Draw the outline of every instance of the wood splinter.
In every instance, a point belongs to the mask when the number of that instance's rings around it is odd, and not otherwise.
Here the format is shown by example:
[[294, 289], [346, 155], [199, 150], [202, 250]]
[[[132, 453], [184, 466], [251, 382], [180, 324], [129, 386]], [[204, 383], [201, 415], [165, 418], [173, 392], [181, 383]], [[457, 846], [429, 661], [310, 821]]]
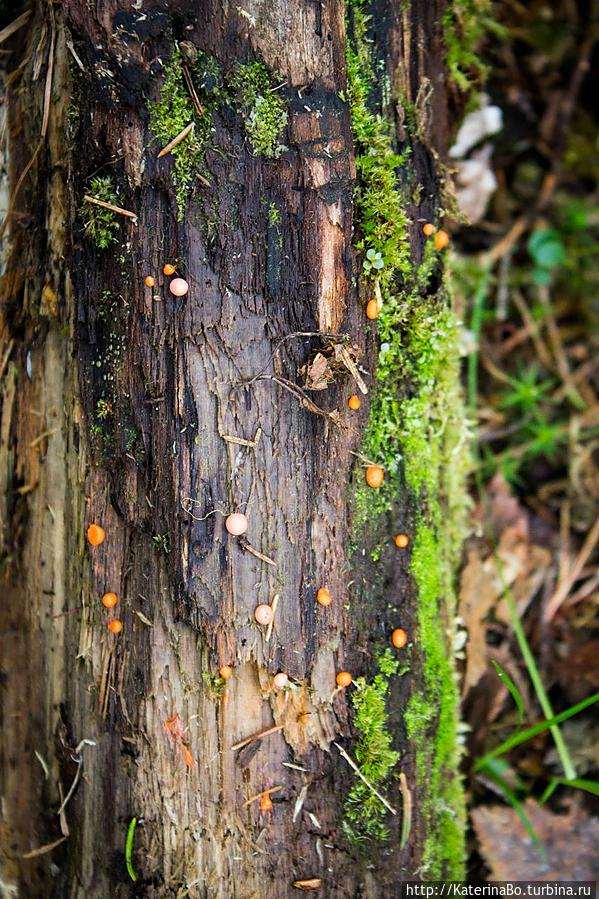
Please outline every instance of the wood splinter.
[[274, 620], [279, 600], [279, 594], [275, 594], [272, 601], [271, 606], [273, 615], [271, 620], [268, 625], [265, 637], [265, 641], [269, 642], [271, 636], [274, 623]]
[[302, 890], [307, 890], [305, 891], [320, 889], [321, 885], [321, 878], [311, 878], [313, 879], [302, 880], [298, 880], [293, 882], [293, 887]]
[[242, 547], [244, 549], [252, 554], [257, 558], [265, 562], [266, 563], [276, 567], [276, 562], [265, 555], [256, 550], [244, 539], [240, 539], [239, 543]]
[[169, 143], [159, 152], [157, 158], [160, 158], [172, 151], [194, 128], [194, 123], [192, 122], [184, 129]]
[[85, 195], [83, 200], [107, 209], [119, 214], [124, 215], [137, 221], [137, 215], [130, 211], [106, 202], [94, 197], [87, 195]]
[[397, 815], [397, 811], [393, 808], [369, 782], [364, 776], [358, 767], [342, 747], [336, 742], [332, 743], [339, 751], [342, 756], [372, 792], [383, 804], [389, 811], [395, 815]]
[[235, 751], [255, 740], [273, 734], [283, 729], [283, 724], [272, 727], [252, 735], [232, 746], [230, 750]]
[[260, 793], [253, 796], [247, 800], [243, 803], [243, 807], [245, 807], [264, 796], [267, 796], [273, 793], [282, 789], [282, 785], [279, 785], [272, 788], [265, 790]]

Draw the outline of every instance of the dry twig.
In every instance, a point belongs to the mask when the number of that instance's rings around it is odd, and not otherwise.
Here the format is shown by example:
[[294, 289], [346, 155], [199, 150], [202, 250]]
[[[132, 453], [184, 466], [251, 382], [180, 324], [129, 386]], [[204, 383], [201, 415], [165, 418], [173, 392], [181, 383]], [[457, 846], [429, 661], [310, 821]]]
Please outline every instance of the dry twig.
[[283, 725], [277, 725], [252, 735], [232, 746], [231, 750], [235, 751], [253, 741], [277, 732], [283, 729]]
[[125, 209], [101, 200], [95, 197], [89, 195], [85, 195], [83, 200], [107, 209], [116, 213], [124, 215], [137, 221], [137, 214]]
[[341, 755], [348, 763], [356, 773], [371, 791], [383, 804], [389, 811], [395, 815], [397, 815], [396, 811], [388, 802], [369, 782], [364, 776], [358, 767], [347, 753], [337, 742], [332, 742], [339, 751]]

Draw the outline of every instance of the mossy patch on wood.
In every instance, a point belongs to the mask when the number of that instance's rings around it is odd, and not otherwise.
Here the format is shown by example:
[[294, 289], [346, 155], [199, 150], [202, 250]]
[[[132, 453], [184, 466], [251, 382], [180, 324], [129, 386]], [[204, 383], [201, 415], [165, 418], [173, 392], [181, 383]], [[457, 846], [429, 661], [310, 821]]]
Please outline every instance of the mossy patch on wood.
[[[349, 96], [356, 149], [358, 180], [356, 195], [356, 247], [363, 261], [378, 259], [368, 249], [380, 255], [383, 265], [365, 266], [364, 281], [376, 278], [383, 299], [377, 321], [379, 352], [369, 418], [362, 446], [362, 455], [385, 469], [385, 481], [374, 491], [359, 477], [353, 508], [354, 546], [363, 546], [366, 533], [372, 559], [380, 562], [381, 573], [392, 549], [387, 535], [400, 497], [403, 505], [415, 511], [410, 570], [418, 592], [417, 630], [414, 636], [414, 651], [424, 675], [406, 710], [405, 719], [417, 760], [418, 783], [411, 785], [416, 790], [426, 827], [422, 875], [425, 879], [462, 876], [464, 860], [464, 798], [459, 772], [460, 751], [459, 704], [453, 649], [456, 624], [453, 578], [466, 528], [468, 499], [464, 481], [469, 467], [468, 426], [460, 387], [459, 328], [444, 281], [442, 259], [430, 240], [419, 264], [410, 258], [405, 210], [413, 199], [408, 175], [404, 171], [409, 162], [409, 148], [394, 152], [388, 124], [370, 108], [369, 95], [375, 80], [365, 3], [358, 2], [349, 8], [351, 43], [348, 53]], [[374, 826], [365, 815], [363, 825], [370, 835], [385, 836], [383, 815]]]

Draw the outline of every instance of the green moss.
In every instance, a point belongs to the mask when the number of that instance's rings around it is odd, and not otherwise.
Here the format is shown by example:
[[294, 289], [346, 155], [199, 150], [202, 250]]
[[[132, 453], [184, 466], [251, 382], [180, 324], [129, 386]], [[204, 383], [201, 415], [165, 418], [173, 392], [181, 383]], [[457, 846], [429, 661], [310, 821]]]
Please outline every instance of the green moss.
[[275, 78], [261, 62], [254, 62], [246, 65], [239, 64], [227, 75], [228, 101], [237, 111], [245, 116], [245, 131], [254, 155], [262, 155], [277, 159], [286, 148], [281, 142], [282, 136], [288, 121], [288, 113], [285, 103], [274, 90], [277, 86]]
[[281, 138], [288, 121], [286, 104], [273, 90], [277, 86], [275, 76], [261, 63], [237, 64], [230, 72], [224, 72], [218, 60], [200, 51], [192, 73], [195, 88], [203, 110], [203, 116], [194, 107], [184, 81], [182, 56], [176, 45], [164, 70], [164, 77], [158, 101], [150, 104], [150, 129], [162, 146], [166, 146], [190, 124], [194, 125], [193, 131], [170, 152], [176, 162], [173, 174], [179, 219], [183, 217], [185, 205], [195, 185], [196, 174], [202, 170], [206, 151], [212, 144], [214, 114], [228, 106], [244, 117], [244, 127], [252, 152], [256, 155], [278, 158], [284, 149]]
[[149, 127], [162, 146], [166, 146], [190, 124], [194, 125], [193, 131], [170, 152], [174, 162], [173, 180], [175, 188], [179, 220], [182, 219], [186, 202], [196, 183], [196, 174], [201, 171], [206, 150], [210, 143], [212, 128], [212, 117], [207, 103], [204, 109], [204, 115], [200, 116], [193, 104], [184, 84], [181, 54], [179, 48], [175, 47], [170, 59], [164, 68], [164, 78], [158, 101], [149, 105], [150, 119]]
[[[119, 221], [115, 212], [84, 200], [80, 211], [84, 224], [85, 233], [100, 249], [104, 249], [118, 241]], [[91, 178], [86, 194], [113, 205], [119, 205], [119, 199], [112, 180], [109, 176]]]
[[[364, 40], [368, 24], [362, 1], [351, 6], [352, 47], [348, 52], [349, 97], [356, 145], [358, 181], [356, 200], [357, 248], [371, 263], [367, 276], [378, 279], [383, 301], [377, 324], [380, 341], [375, 388], [362, 448], [364, 457], [385, 467], [385, 482], [373, 491], [359, 477], [353, 511], [354, 545], [364, 545], [364, 533], [369, 534], [372, 558], [381, 560], [389, 550], [389, 541], [375, 535], [388, 533], [394, 506], [401, 495], [403, 504], [417, 511], [410, 566], [418, 591], [418, 631], [414, 635], [423, 670], [422, 688], [413, 695], [405, 714], [406, 726], [417, 758], [418, 788], [426, 823], [422, 873], [428, 878], [452, 876], [458, 880], [463, 873], [465, 812], [462, 786], [459, 775], [459, 702], [452, 648], [455, 628], [455, 601], [453, 577], [466, 528], [468, 501], [464, 480], [469, 467], [468, 430], [460, 384], [459, 329], [441, 273], [440, 254], [429, 240], [421, 263], [416, 265], [410, 258], [404, 209], [411, 201], [413, 192], [407, 177], [401, 182], [409, 153], [394, 154], [387, 124], [369, 108], [368, 98], [374, 79], [370, 53], [371, 43]], [[381, 254], [383, 268], [371, 264]]]
[[475, 85], [484, 82], [487, 70], [479, 55], [480, 47], [487, 33], [492, 32], [500, 38], [504, 38], [508, 30], [497, 21], [493, 0], [456, 0], [448, 5], [444, 16], [443, 23], [446, 51], [446, 63], [450, 79], [461, 92], [470, 93]]
[[[354, 725], [359, 734], [355, 750], [356, 759], [362, 773], [372, 786], [379, 791], [383, 788], [401, 754], [391, 749], [392, 737], [388, 730], [388, 716], [386, 710], [386, 702], [389, 686], [389, 677], [397, 673], [400, 664], [387, 648], [385, 654], [379, 658], [379, 673], [369, 685], [363, 677], [356, 679], [357, 690], [351, 698], [356, 712]], [[350, 842], [358, 843], [370, 838], [387, 839], [388, 831], [385, 823], [386, 813], [384, 806], [361, 779], [357, 781], [346, 798], [344, 830]]]

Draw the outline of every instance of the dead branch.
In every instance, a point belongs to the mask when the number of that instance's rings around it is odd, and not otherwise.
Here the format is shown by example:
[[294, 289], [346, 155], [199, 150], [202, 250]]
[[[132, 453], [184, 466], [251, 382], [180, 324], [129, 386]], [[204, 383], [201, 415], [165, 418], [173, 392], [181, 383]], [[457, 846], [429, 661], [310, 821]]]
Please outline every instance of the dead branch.
[[255, 740], [272, 734], [282, 730], [284, 725], [280, 724], [272, 727], [252, 735], [232, 746], [231, 750], [235, 751]]
[[342, 747], [336, 742], [332, 743], [339, 751], [342, 756], [371, 791], [383, 804], [389, 811], [395, 815], [398, 813], [396, 811], [369, 782], [364, 776], [358, 767]]

